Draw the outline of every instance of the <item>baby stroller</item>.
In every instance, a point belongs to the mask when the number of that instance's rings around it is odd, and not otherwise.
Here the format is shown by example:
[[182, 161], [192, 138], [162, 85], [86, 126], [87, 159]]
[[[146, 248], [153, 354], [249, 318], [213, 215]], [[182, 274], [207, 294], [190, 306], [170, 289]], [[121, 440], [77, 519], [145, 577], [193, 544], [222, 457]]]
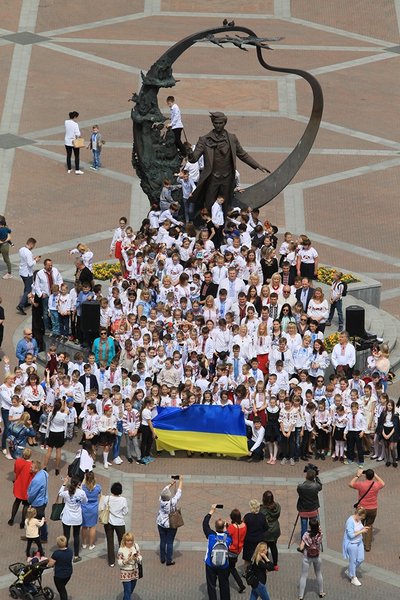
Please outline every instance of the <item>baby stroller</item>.
[[33, 558], [31, 564], [25, 564], [20, 562], [9, 565], [9, 569], [17, 578], [15, 582], [9, 586], [9, 593], [12, 599], [31, 600], [53, 600], [54, 596], [54, 592], [51, 588], [42, 586], [42, 575], [47, 566], [48, 560], [39, 561], [37, 558]]

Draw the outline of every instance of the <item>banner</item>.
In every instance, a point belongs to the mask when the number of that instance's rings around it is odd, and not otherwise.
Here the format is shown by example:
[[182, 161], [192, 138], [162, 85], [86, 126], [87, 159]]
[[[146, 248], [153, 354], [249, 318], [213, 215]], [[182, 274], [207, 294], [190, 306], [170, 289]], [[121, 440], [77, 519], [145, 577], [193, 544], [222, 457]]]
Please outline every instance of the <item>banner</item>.
[[158, 408], [158, 414], [152, 421], [158, 438], [156, 441], [158, 450], [187, 450], [192, 452], [219, 453], [234, 456], [243, 456], [247, 454], [247, 443], [246, 430], [243, 413], [240, 406], [229, 405], [223, 407], [219, 406], [195, 404], [185, 408], [173, 407]]

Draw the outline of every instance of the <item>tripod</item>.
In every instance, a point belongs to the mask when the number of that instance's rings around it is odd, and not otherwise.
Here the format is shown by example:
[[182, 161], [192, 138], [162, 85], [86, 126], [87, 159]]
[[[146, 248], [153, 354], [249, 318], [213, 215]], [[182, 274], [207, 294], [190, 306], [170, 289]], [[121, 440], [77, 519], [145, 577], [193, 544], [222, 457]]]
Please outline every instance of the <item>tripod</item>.
[[289, 549], [291, 544], [294, 533], [295, 530], [299, 519], [299, 513], [298, 511], [293, 527], [290, 538], [288, 544], [288, 549]]

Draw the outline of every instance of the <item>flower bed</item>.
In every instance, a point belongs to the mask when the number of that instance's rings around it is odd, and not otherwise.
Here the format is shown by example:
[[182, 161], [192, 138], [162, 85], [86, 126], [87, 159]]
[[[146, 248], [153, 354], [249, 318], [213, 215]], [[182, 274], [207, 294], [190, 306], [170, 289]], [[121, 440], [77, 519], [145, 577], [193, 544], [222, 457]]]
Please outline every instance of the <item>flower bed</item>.
[[[333, 274], [339, 270], [328, 267], [319, 267], [317, 274], [317, 280], [321, 282], [326, 284], [331, 285], [333, 281]], [[353, 275], [349, 273], [343, 273], [341, 280], [342, 281], [347, 284], [359, 282], [360, 280]]]
[[116, 274], [121, 273], [121, 268], [119, 263], [115, 263], [111, 264], [106, 262], [101, 262], [99, 263], [94, 263], [92, 272], [93, 272], [94, 279], [103, 281], [107, 280], [111, 280]]

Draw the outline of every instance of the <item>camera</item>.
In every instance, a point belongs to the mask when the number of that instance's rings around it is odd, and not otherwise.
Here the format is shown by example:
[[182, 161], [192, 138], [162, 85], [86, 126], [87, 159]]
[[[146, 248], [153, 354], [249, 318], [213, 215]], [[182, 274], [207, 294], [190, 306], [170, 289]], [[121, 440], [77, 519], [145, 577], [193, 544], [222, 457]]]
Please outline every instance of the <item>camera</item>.
[[306, 473], [310, 470], [314, 470], [317, 477], [319, 474], [319, 470], [317, 466], [311, 463], [309, 463], [305, 466], [304, 471], [304, 473]]

